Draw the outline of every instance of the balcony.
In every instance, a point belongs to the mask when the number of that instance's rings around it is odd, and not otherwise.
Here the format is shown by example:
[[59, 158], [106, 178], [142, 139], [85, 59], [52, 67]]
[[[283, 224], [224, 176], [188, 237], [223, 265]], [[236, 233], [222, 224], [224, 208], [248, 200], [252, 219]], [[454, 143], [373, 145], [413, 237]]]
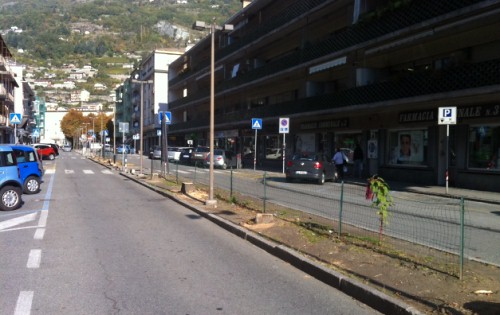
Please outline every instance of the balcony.
[[[500, 84], [500, 59], [474, 64], [469, 64], [440, 71], [428, 71], [408, 74], [407, 76], [395, 78], [391, 81], [381, 82], [370, 85], [348, 89], [331, 94], [302, 99], [295, 101], [261, 107], [244, 111], [240, 114], [222, 115], [216, 117], [215, 124], [225, 124], [242, 122], [246, 123], [253, 117], [259, 117], [263, 118], [284, 116], [330, 109], [396, 100], [428, 95], [436, 97], [443, 93], [470, 91], [477, 88], [496, 86], [497, 91]], [[194, 121], [173, 124], [168, 128], [172, 132], [179, 132], [191, 129], [208, 129], [208, 122], [206, 118]]]
[[[274, 72], [267, 73], [279, 72], [326, 55], [334, 53], [393, 32], [401, 30], [413, 25], [447, 14], [484, 1], [485, 0], [420, 0], [413, 1], [408, 5], [398, 10], [388, 11], [382, 16], [362, 19], [360, 23], [351, 26], [325, 41], [311, 45], [306, 49], [298, 51], [292, 56], [266, 64], [265, 68], [272, 67]], [[271, 34], [293, 19], [308, 13], [325, 2], [325, 0], [313, 0], [295, 3], [285, 12], [271, 19], [253, 32], [249, 33], [240, 40], [216, 52], [218, 61], [257, 40], [262, 40], [267, 34]], [[172, 86], [184, 80], [209, 66], [209, 60], [207, 59], [174, 78], [168, 83]], [[263, 70], [260, 68], [248, 73], [249, 76], [254, 72]]]

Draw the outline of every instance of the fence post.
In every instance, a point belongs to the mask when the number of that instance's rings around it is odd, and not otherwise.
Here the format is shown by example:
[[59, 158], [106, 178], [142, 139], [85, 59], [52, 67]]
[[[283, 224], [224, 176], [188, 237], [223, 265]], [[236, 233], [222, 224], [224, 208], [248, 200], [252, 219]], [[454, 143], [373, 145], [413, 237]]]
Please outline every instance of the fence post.
[[195, 162], [194, 167], [194, 180], [192, 180], [196, 183], [197, 168], [197, 162]]
[[339, 217], [339, 235], [338, 233], [339, 238], [341, 238], [342, 230], [342, 221], [343, 203], [343, 202], [344, 184], [343, 179], [341, 182], [340, 200]]
[[233, 169], [231, 166], [230, 175], [230, 197], [232, 200], [233, 194]]
[[263, 213], [266, 213], [266, 198], [267, 200], [266, 195], [266, 177], [267, 173], [265, 171], [263, 177], [264, 190], [263, 205]]
[[176, 167], [176, 183], [178, 184], [179, 183], [178, 178], [178, 164], [180, 163], [176, 162], [175, 161]]
[[461, 237], [460, 244], [460, 270], [459, 279], [462, 280], [463, 278], [463, 273], [464, 253], [464, 240], [465, 236], [464, 229], [465, 224], [464, 219], [464, 214], [465, 210], [464, 203], [464, 199], [465, 198], [461, 197], [460, 202], [461, 209], [460, 210], [460, 230], [461, 228], [460, 235], [460, 239]]

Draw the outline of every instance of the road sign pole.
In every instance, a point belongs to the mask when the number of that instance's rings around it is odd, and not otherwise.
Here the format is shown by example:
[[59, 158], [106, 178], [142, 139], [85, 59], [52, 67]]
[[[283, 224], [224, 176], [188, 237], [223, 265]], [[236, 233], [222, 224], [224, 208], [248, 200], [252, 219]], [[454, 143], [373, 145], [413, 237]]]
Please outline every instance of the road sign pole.
[[256, 170], [257, 154], [257, 129], [255, 129], [255, 133], [254, 150], [254, 170]]
[[286, 142], [285, 133], [283, 133], [283, 147], [282, 151], [283, 169], [282, 173], [284, 174], [285, 172], [285, 158]]

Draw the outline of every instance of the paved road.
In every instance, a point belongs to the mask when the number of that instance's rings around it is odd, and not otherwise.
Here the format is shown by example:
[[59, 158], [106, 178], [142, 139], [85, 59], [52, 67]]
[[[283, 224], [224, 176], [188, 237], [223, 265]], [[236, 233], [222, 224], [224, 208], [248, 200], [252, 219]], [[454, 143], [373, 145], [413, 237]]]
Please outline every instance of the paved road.
[[301, 272], [177, 204], [75, 153], [63, 153], [56, 161], [46, 163], [48, 170], [40, 195], [24, 196], [25, 203], [20, 210], [0, 213], [0, 264], [2, 268], [0, 275], [0, 314], [282, 314], [377, 314], [377, 312]]
[[[395, 199], [395, 205], [391, 210], [390, 223], [383, 229], [386, 235], [457, 254], [461, 252], [460, 200], [436, 195], [425, 194], [402, 190], [392, 191], [392, 195]], [[282, 174], [269, 172], [266, 191], [266, 201], [335, 220], [339, 219], [341, 187], [339, 183], [327, 183], [321, 186], [310, 183], [286, 183]], [[498, 204], [471, 200], [466, 195], [464, 225], [464, 255], [468, 258], [500, 266], [500, 252], [496, 246], [500, 241], [500, 220]], [[376, 212], [365, 198], [365, 186], [346, 183], [343, 194], [343, 222], [368, 231], [377, 232], [379, 228], [379, 222]], [[231, 186], [233, 190], [260, 199], [264, 197], [264, 188], [262, 182], [262, 172], [254, 172], [250, 170], [236, 170], [232, 183], [229, 179], [229, 171], [215, 170], [215, 186], [229, 190]], [[170, 164], [170, 172], [208, 185], [208, 170], [181, 165]], [[160, 172], [160, 161], [153, 161], [155, 171]], [[146, 159], [147, 171], [148, 173], [152, 160]], [[131, 161], [137, 163], [132, 156]]]

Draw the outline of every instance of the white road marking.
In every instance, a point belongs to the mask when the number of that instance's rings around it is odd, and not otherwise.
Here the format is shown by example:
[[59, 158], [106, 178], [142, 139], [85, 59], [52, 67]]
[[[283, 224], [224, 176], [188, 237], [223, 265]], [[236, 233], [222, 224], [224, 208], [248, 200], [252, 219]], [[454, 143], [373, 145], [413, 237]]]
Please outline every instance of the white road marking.
[[51, 168], [52, 169], [46, 169], [44, 173], [45, 174], [54, 174], [55, 173], [55, 169]]
[[47, 222], [48, 212], [49, 211], [41, 211], [39, 220], [38, 225], [40, 227], [45, 227]]
[[34, 213], [22, 216], [0, 222], [0, 231], [14, 226], [18, 225], [35, 220], [37, 214], [35, 213]]
[[83, 170], [83, 173], [86, 174], [93, 174], [95, 173], [91, 170]]
[[112, 174], [114, 173], [110, 170], [102, 170], [101, 172], [104, 174]]
[[19, 295], [14, 313], [14, 315], [29, 315], [31, 312], [32, 302], [34, 294], [34, 291], [21, 291]]
[[44, 237], [45, 229], [43, 228], [37, 228], [34, 235], [34, 239], [37, 240], [42, 240]]
[[74, 170], [65, 170], [65, 174], [73, 174], [74, 172]]
[[29, 254], [27, 265], [27, 268], [31, 269], [35, 269], [40, 267], [41, 257], [41, 253], [42, 255], [41, 249], [32, 249]]

